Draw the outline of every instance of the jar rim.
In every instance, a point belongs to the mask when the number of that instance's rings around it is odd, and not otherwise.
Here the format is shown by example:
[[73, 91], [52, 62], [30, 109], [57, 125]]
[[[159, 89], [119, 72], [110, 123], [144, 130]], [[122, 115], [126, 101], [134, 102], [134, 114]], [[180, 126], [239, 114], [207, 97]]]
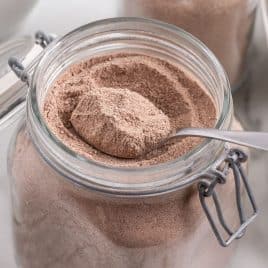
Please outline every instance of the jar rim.
[[[224, 92], [223, 105], [215, 127], [219, 129], [228, 129], [231, 125], [225, 122], [232, 117], [232, 100], [231, 91], [228, 79], [223, 68], [214, 55], [204, 44], [192, 35], [177, 27], [166, 23], [151, 19], [122, 17], [102, 20], [84, 25], [72, 31], [66, 35], [60, 38], [47, 47], [42, 58], [35, 69], [31, 82], [30, 91], [27, 101], [27, 112], [32, 138], [37, 148], [48, 163], [65, 177], [78, 184], [97, 191], [124, 196], [151, 195], [172, 191], [176, 189], [184, 187], [195, 182], [197, 177], [192, 173], [190, 177], [183, 179], [178, 177], [178, 169], [183, 166], [187, 168], [187, 163], [194, 163], [197, 155], [201, 156], [204, 151], [214, 142], [218, 148], [218, 152], [222, 151], [224, 147], [224, 142], [217, 142], [207, 139], [187, 153], [171, 161], [156, 165], [141, 167], [132, 167], [110, 166], [88, 159], [77, 154], [59, 140], [50, 130], [42, 116], [38, 103], [37, 96], [38, 80], [40, 77], [42, 67], [48, 62], [48, 58], [56, 51], [54, 50], [61, 48], [62, 44], [71, 40], [79, 33], [89, 30], [97, 29], [108, 25], [116, 27], [125, 23], [136, 25], [136, 30], [138, 25], [146, 25], [155, 27], [185, 39], [201, 51], [207, 58], [220, 77]], [[158, 173], [164, 172], [168, 170], [174, 170], [169, 173], [169, 177], [154, 181], [139, 183], [119, 183], [93, 175], [85, 174], [85, 169], [96, 169], [98, 174], [113, 174], [113, 176], [127, 176], [131, 174], [135, 176], [154, 176]], [[75, 163], [75, 167], [65, 166], [69, 160]], [[142, 32], [146, 31], [141, 26]], [[64, 154], [65, 159], [60, 155]]]

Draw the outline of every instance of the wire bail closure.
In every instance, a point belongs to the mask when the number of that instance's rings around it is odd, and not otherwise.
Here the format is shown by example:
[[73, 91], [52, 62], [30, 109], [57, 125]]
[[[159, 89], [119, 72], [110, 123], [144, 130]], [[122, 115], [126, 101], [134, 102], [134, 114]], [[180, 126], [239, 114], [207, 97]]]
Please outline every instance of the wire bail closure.
[[[8, 64], [11, 69], [21, 81], [25, 83], [29, 86], [30, 81], [30, 77], [22, 63], [17, 57], [10, 57], [8, 61]], [[51, 35], [48, 35], [41, 31], [37, 31], [35, 35], [35, 42], [36, 44], [41, 46], [43, 49], [47, 47], [54, 39], [55, 38]]]
[[[258, 209], [251, 189], [249, 185], [247, 177], [242, 166], [248, 159], [247, 154], [241, 150], [237, 149], [231, 149], [227, 151], [224, 159], [220, 161], [216, 168], [212, 169], [206, 173], [199, 176], [200, 181], [198, 187], [200, 202], [215, 235], [221, 246], [226, 247], [230, 245], [235, 239], [240, 239], [244, 234], [248, 225], [255, 219], [258, 213]], [[236, 231], [232, 231], [225, 219], [217, 193], [215, 189], [218, 184], [225, 184], [227, 180], [227, 177], [231, 170], [235, 183], [236, 204], [240, 223], [240, 225]], [[241, 183], [242, 181], [253, 212], [250, 217], [246, 218], [242, 202]], [[217, 224], [206, 201], [208, 198], [212, 198], [216, 211], [216, 216], [219, 223]], [[221, 226], [229, 238], [224, 239], [223, 235], [219, 228]]]

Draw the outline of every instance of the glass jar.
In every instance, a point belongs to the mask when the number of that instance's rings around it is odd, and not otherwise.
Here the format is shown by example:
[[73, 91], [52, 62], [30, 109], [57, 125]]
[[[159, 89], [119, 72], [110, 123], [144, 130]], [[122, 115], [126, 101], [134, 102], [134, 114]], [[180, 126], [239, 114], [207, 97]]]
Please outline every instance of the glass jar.
[[206, 44], [216, 55], [224, 67], [228, 75], [233, 88], [238, 87], [241, 82], [245, 78], [246, 62], [255, 16], [258, 0], [226, 0], [222, 1], [208, 0], [168, 0], [164, 1], [160, 0], [121, 0], [121, 5], [122, 9], [121, 14], [128, 16], [148, 17], [164, 21], [182, 28], [194, 35]]
[[[233, 150], [225, 143], [208, 139], [184, 156], [164, 164], [140, 168], [123, 168], [108, 166], [85, 159], [72, 151], [52, 134], [41, 116], [40, 109], [47, 91], [55, 79], [69, 66], [86, 58], [118, 52], [130, 52], [151, 55], [178, 64], [188, 72], [192, 73], [204, 86], [215, 103], [218, 115], [216, 129], [237, 129], [241, 128], [233, 116], [233, 109], [229, 83], [221, 66], [211, 52], [200, 42], [179, 28], [157, 22], [141, 19], [120, 18], [88, 24], [51, 43], [38, 58], [38, 62], [32, 75], [33, 66], [23, 69], [21, 64], [11, 65], [17, 74], [29, 85], [25, 117], [13, 137], [8, 154], [8, 167], [11, 186], [13, 214], [13, 226], [18, 267], [65, 267], [93, 267], [104, 268], [109, 267], [180, 268], [215, 267], [225, 267], [235, 248], [235, 244], [224, 250], [220, 245], [228, 246], [233, 240], [242, 236], [246, 227], [256, 216], [256, 207], [240, 162], [246, 162], [245, 154], [238, 150]], [[248, 219], [240, 215], [242, 208], [240, 189], [243, 181], [252, 206], [252, 213]], [[219, 223], [226, 230], [228, 237], [220, 231]], [[213, 200], [218, 210], [213, 210]], [[223, 216], [228, 223], [223, 222]]]
[[34, 42], [33, 38], [26, 36], [0, 44], [0, 139], [0, 188], [0, 235], [1, 239], [0, 246], [0, 260], [1, 266], [11, 268], [15, 267], [14, 255], [14, 251], [12, 243], [11, 213], [9, 181], [7, 179], [7, 168], [6, 163], [8, 147], [12, 133], [16, 130], [18, 123], [23, 118], [23, 113], [21, 112], [25, 106], [25, 96], [26, 88], [24, 84], [20, 83], [15, 83], [16, 77], [11, 71], [7, 63], [8, 59], [11, 55], [16, 56], [18, 59], [23, 60], [24, 56], [30, 52]]

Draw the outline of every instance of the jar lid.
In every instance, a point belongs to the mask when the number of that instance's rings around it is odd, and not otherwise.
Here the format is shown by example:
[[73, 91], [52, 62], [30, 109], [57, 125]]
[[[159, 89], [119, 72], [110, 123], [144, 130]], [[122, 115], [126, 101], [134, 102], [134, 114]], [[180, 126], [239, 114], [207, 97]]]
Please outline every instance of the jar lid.
[[22, 62], [26, 69], [31, 68], [36, 61], [34, 61], [43, 49], [39, 45], [35, 45], [34, 39], [28, 36], [10, 40], [1, 44], [0, 45], [0, 128], [3, 128], [3, 124], [12, 122], [10, 119], [18, 112], [16, 108], [20, 107], [20, 111], [23, 106], [27, 92], [28, 87], [23, 83], [19, 79], [10, 68], [8, 64], [9, 57], [15, 57], [21, 62]]

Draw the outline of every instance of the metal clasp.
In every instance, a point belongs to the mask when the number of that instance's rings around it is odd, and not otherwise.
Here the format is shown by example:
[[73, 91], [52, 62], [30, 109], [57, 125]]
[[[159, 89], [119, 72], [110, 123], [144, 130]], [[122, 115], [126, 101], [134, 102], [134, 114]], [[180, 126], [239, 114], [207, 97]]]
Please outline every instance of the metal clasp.
[[[236, 239], [240, 239], [244, 234], [248, 225], [256, 218], [258, 211], [254, 197], [243, 168], [242, 163], [246, 162], [248, 158], [246, 154], [242, 150], [236, 149], [231, 149], [226, 154], [225, 158], [213, 169], [199, 177], [201, 180], [198, 185], [200, 201], [209, 222], [214, 233], [220, 244], [224, 247], [228, 246]], [[218, 195], [215, 189], [218, 184], [225, 184], [227, 180], [227, 177], [231, 170], [235, 183], [235, 188], [236, 202], [240, 225], [236, 231], [231, 230], [226, 221], [223, 213]], [[243, 184], [253, 213], [247, 218], [245, 214], [242, 200], [241, 181]], [[212, 198], [215, 207], [217, 220], [213, 217], [209, 206], [208, 206], [206, 201], [208, 198]], [[228, 238], [224, 240], [223, 234], [224, 230]], [[223, 231], [220, 231], [221, 228]]]
[[48, 35], [41, 31], [37, 31], [39, 32], [36, 32], [35, 37], [35, 43], [40, 45], [42, 48], [46, 48], [54, 39], [54, 36], [52, 35]]
[[[29, 85], [29, 81], [30, 81], [29, 77], [30, 77], [28, 73], [26, 72], [25, 68], [22, 63], [19, 59], [15, 57], [11, 57], [10, 59], [9, 57], [8, 63], [11, 69], [21, 81]], [[35, 43], [43, 48], [47, 47], [54, 39], [55, 38], [51, 35], [47, 35], [41, 31], [38, 31], [35, 35]]]

